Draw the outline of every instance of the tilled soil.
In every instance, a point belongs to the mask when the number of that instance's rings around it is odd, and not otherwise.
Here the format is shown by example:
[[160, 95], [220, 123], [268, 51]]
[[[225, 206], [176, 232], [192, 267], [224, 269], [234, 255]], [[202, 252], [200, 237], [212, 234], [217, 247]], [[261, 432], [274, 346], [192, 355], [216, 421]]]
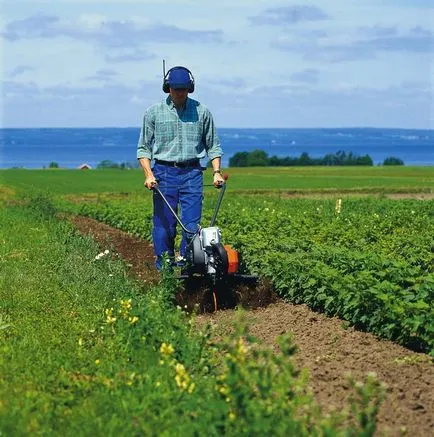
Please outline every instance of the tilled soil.
[[[342, 320], [314, 312], [304, 305], [293, 305], [278, 299], [270, 284], [263, 282], [255, 284], [231, 284], [229, 296], [223, 299], [218, 293], [219, 311], [213, 313], [214, 305], [208, 284], [198, 280], [181, 287], [176, 303], [189, 310], [197, 306], [202, 314], [198, 316], [200, 324], [208, 322], [214, 325], [217, 333], [222, 334], [230, 330], [235, 313], [234, 306], [238, 305], [250, 309], [247, 313], [251, 333], [261, 340], [264, 345], [277, 348], [276, 337], [291, 330], [298, 349], [296, 360], [298, 365], [309, 369], [311, 386], [319, 403], [325, 408], [339, 409], [344, 406], [349, 395], [347, 380], [348, 373], [360, 381], [368, 372], [374, 372], [387, 386], [387, 396], [380, 410], [378, 434], [420, 436], [434, 436], [434, 364], [427, 355], [414, 352], [388, 341], [381, 340], [368, 333], [360, 332], [346, 326]], [[152, 245], [145, 241], [86, 217], [70, 217], [71, 221], [81, 233], [91, 235], [103, 249], [112, 248], [126, 263], [132, 276], [143, 282], [152, 284], [159, 281], [159, 273], [155, 270]]]

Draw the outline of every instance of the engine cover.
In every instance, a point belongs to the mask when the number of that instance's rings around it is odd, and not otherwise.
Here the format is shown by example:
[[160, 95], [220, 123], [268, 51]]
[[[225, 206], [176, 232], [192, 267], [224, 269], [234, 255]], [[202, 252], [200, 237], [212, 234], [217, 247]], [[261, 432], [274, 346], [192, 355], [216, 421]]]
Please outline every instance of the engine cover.
[[211, 251], [211, 246], [221, 242], [221, 233], [219, 228], [217, 227], [208, 227], [206, 228], [202, 228], [200, 232], [200, 237], [202, 244], [203, 249], [207, 251]]
[[[189, 273], [204, 273], [210, 275], [216, 279], [220, 279], [228, 273], [229, 269], [229, 263], [227, 250], [221, 241], [221, 230], [217, 227], [210, 227], [200, 229], [199, 233], [194, 236], [187, 248], [187, 258], [189, 261]], [[238, 266], [231, 265], [231, 274], [235, 271]]]

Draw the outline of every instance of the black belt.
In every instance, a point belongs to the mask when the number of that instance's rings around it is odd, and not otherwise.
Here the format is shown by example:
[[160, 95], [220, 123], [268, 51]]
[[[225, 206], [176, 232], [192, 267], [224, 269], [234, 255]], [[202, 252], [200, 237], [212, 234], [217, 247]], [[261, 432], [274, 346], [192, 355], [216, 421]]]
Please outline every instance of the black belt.
[[180, 168], [193, 167], [198, 167], [200, 163], [200, 159], [194, 159], [186, 161], [181, 162], [167, 161], [155, 159], [155, 163], [161, 165]]

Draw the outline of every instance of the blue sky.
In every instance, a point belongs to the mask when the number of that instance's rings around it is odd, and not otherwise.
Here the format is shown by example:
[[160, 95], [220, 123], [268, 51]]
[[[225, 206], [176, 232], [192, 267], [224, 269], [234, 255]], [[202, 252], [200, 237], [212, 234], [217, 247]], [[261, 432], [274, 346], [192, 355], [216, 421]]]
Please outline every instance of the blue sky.
[[166, 59], [166, 66], [184, 65], [194, 73], [197, 91], [190, 96], [209, 106], [219, 127], [351, 127], [356, 126], [434, 128], [434, 1], [427, 0], [315, 0], [311, 2], [266, 0], [195, 0], [113, 1], [57, 0], [34, 1], [2, 0], [0, 20], [0, 48], [3, 60], [0, 81], [2, 92], [0, 123], [2, 127], [125, 126], [140, 126], [145, 108], [165, 97], [162, 91], [162, 59]]

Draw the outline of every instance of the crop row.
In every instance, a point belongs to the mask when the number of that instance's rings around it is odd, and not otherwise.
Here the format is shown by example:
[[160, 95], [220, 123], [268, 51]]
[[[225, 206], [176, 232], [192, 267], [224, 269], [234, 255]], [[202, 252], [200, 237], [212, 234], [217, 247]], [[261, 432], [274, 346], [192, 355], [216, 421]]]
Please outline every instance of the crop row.
[[[270, 279], [281, 296], [295, 303], [304, 303], [329, 315], [341, 317], [357, 327], [408, 346], [434, 354], [434, 202], [430, 201], [374, 199], [313, 200], [301, 199], [272, 199], [264, 197], [234, 195], [225, 200], [218, 217], [218, 225], [222, 228], [224, 241], [238, 249], [242, 255], [242, 268], [251, 273], [257, 273]], [[98, 201], [67, 207], [81, 214], [88, 215], [147, 239], [151, 236], [152, 207], [150, 196], [120, 198], [100, 197]], [[205, 199], [203, 223], [208, 222], [212, 214], [212, 199]]]
[[316, 403], [305, 372], [299, 372], [294, 363], [295, 348], [288, 334], [279, 339], [279, 352], [261, 346], [250, 336], [244, 323], [238, 322], [228, 336], [217, 338], [211, 327], [198, 326], [193, 315], [184, 312], [172, 302], [177, 283], [167, 274], [159, 284], [152, 287], [129, 279], [125, 272], [125, 265], [107, 249], [100, 253], [101, 248], [89, 238], [83, 237], [66, 221], [56, 220], [55, 209], [42, 198], [35, 198], [25, 208], [21, 205], [0, 209], [0, 238], [3, 243], [0, 259], [2, 271], [0, 287], [0, 435], [56, 435], [129, 436], [133, 435], [184, 436], [295, 435], [372, 436], [376, 427], [376, 414], [386, 391], [373, 374], [367, 375], [365, 384], [349, 379], [350, 397], [341, 411], [327, 412]]

